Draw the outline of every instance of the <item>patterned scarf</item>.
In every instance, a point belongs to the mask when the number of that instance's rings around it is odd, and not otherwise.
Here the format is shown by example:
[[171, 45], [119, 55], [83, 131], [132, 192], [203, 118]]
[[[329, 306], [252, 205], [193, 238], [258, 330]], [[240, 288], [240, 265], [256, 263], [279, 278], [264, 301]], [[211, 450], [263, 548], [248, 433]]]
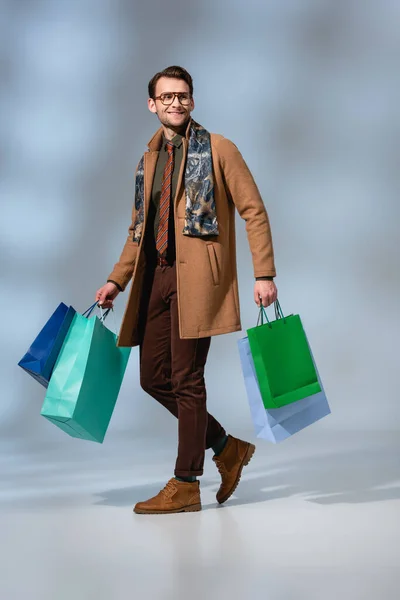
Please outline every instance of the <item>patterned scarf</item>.
[[[209, 132], [196, 122], [192, 120], [190, 130], [185, 176], [185, 192], [186, 196], [185, 223], [182, 233], [187, 236], [200, 237], [219, 234], [214, 197], [214, 187], [212, 167], [211, 139]], [[139, 243], [142, 235], [144, 219], [144, 155], [139, 162], [135, 183], [135, 202], [136, 216], [133, 233], [133, 241]]]

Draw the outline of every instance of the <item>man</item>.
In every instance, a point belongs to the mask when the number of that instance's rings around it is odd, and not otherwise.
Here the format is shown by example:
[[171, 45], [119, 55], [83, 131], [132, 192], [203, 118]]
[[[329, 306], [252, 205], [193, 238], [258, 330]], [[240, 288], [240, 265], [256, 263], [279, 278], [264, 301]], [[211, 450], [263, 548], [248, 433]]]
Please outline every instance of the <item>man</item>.
[[203, 474], [205, 449], [213, 448], [215, 462], [222, 479], [217, 495], [217, 502], [224, 503], [237, 487], [243, 468], [251, 459], [256, 446], [227, 434], [222, 426], [207, 412], [204, 370], [212, 336], [241, 330], [237, 279], [235, 237], [235, 207], [245, 221], [255, 274], [254, 301], [267, 307], [277, 299], [277, 290], [272, 278], [276, 275], [269, 220], [257, 187], [237, 147], [221, 135], [211, 134], [190, 117], [194, 107], [192, 78], [184, 68], [172, 66], [155, 75], [149, 83], [148, 109], [161, 121], [161, 127], [152, 138], [136, 170], [135, 197], [129, 234], [121, 255], [105, 285], [97, 291], [96, 300], [106, 308], [111, 307], [119, 292], [124, 290], [132, 277], [132, 284], [118, 340], [118, 346], [140, 346], [140, 378], [142, 388], [178, 418], [179, 444], [174, 476], [157, 496], [135, 506], [135, 512], [141, 514], [186, 512], [201, 510], [200, 489], [197, 477]]

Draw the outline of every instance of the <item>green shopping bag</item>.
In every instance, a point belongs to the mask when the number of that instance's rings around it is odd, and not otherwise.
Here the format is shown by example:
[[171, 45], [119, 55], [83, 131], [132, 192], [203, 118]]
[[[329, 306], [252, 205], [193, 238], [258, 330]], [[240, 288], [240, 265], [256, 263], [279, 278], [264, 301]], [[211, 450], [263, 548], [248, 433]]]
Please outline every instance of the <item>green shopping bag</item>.
[[98, 442], [103, 442], [116, 402], [124, 375], [131, 348], [116, 347], [117, 336], [103, 324], [104, 320], [97, 317], [88, 318], [95, 305], [89, 309], [87, 317], [76, 313], [57, 359], [41, 411], [42, 415], [71, 436]]
[[[320, 386], [305, 333], [299, 315], [290, 315], [285, 317], [277, 300], [275, 306], [276, 321], [269, 321], [264, 308], [261, 306], [257, 326], [247, 330], [248, 339], [263, 402], [266, 409], [278, 408], [313, 395], [321, 391]], [[264, 324], [264, 315], [267, 322]], [[261, 326], [259, 324], [261, 315]]]

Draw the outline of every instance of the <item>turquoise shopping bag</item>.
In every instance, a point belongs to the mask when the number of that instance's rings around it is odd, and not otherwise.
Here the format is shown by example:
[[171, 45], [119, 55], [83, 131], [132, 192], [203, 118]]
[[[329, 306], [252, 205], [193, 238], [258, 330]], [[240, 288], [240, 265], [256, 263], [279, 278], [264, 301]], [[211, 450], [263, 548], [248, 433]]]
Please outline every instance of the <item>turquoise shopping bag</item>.
[[42, 415], [71, 436], [98, 442], [103, 442], [116, 402], [127, 364], [131, 348], [117, 347], [117, 336], [104, 325], [104, 319], [100, 320], [97, 316], [88, 318], [95, 305], [92, 305], [88, 316], [75, 314], [54, 368], [41, 411]]

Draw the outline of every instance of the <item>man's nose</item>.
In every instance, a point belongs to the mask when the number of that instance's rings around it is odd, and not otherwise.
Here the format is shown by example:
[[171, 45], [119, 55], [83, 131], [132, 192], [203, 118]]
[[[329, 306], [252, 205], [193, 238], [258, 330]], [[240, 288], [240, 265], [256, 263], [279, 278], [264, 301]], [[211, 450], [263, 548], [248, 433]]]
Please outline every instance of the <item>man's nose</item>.
[[181, 104], [176, 95], [175, 95], [171, 106], [174, 108], [181, 108]]

